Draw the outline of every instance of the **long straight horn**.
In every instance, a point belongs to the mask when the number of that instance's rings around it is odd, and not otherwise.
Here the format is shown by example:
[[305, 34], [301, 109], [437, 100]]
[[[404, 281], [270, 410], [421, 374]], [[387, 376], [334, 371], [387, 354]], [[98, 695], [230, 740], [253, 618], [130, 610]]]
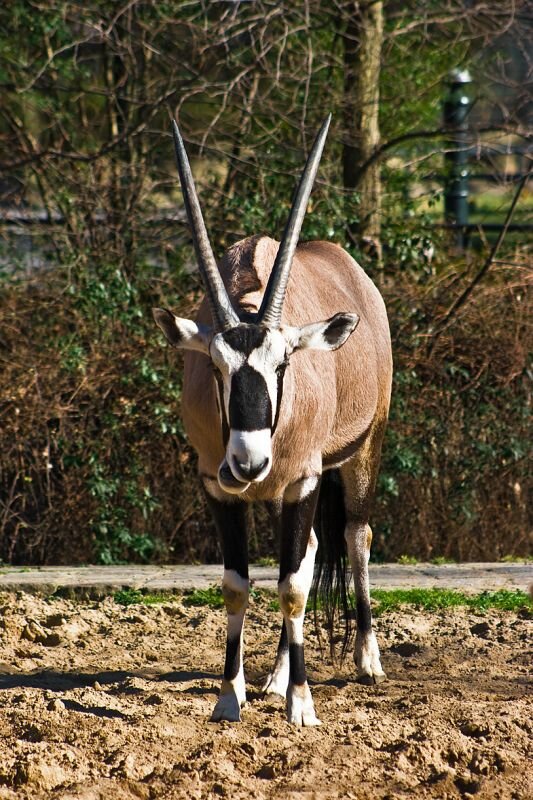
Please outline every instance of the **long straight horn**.
[[239, 319], [232, 305], [222, 280], [209, 240], [205, 224], [197, 195], [189, 162], [177, 123], [172, 119], [176, 159], [185, 206], [190, 227], [199, 268], [205, 287], [214, 326], [217, 331], [222, 331], [239, 324]]
[[292, 203], [291, 211], [285, 229], [282, 241], [279, 248], [257, 317], [257, 321], [278, 328], [281, 323], [282, 309], [293, 258], [299, 237], [309, 198], [318, 168], [331, 120], [330, 113], [323, 123], [318, 133], [308, 158]]

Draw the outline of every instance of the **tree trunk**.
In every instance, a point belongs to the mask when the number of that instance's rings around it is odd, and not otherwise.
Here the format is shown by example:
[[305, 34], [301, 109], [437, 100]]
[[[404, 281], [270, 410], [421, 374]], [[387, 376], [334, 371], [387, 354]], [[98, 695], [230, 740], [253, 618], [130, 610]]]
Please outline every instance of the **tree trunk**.
[[344, 106], [345, 140], [343, 155], [344, 188], [348, 194], [356, 192], [360, 195], [358, 222], [349, 224], [349, 234], [359, 246], [363, 245], [379, 259], [381, 255], [380, 235], [381, 231], [381, 194], [380, 167], [377, 161], [367, 168], [362, 168], [379, 144], [379, 87], [380, 65], [383, 35], [383, 10], [381, 0], [374, 2], [355, 3], [344, 31]]

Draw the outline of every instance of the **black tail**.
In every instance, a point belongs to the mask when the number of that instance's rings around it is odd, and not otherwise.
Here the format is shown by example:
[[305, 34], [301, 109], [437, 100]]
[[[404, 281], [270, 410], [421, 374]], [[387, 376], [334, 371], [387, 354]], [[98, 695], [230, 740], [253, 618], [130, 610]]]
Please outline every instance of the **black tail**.
[[345, 657], [353, 637], [355, 611], [352, 597], [348, 591], [348, 561], [344, 534], [346, 519], [343, 489], [339, 470], [330, 470], [323, 473], [315, 518], [314, 527], [319, 543], [313, 583], [311, 590], [316, 630], [320, 640], [320, 628], [318, 622], [318, 612], [321, 611], [325, 617], [331, 656], [335, 656], [335, 645], [338, 640], [334, 633], [338, 619], [342, 618], [343, 626], [340, 660]]

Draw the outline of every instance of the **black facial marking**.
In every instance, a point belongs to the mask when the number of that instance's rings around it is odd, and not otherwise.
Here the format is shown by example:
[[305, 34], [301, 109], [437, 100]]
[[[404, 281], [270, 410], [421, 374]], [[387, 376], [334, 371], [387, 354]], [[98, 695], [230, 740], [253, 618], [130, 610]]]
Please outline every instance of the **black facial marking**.
[[226, 414], [224, 399], [224, 390], [222, 377], [219, 371], [215, 368], [214, 373], [217, 386], [217, 402], [221, 416], [222, 428], [222, 435], [224, 448], [226, 448], [229, 438], [229, 426]]
[[288, 361], [284, 361], [277, 369], [277, 393], [276, 412], [275, 417], [272, 428], [272, 433], [274, 433], [276, 429], [278, 422], [280, 410], [282, 396], [283, 390], [283, 383], [286, 369], [288, 365]]
[[307, 679], [306, 674], [304, 655], [304, 649], [302, 644], [297, 644], [291, 643], [289, 647], [290, 682], [294, 685], [301, 685], [305, 684]]
[[254, 325], [248, 325], [242, 324], [223, 333], [223, 338], [231, 348], [244, 354], [248, 355], [255, 349], [261, 346], [267, 333], [267, 329]]
[[229, 406], [229, 422], [231, 428], [243, 431], [251, 431], [271, 428], [272, 422], [272, 408], [267, 386], [263, 376], [246, 363], [235, 374], [232, 379]]

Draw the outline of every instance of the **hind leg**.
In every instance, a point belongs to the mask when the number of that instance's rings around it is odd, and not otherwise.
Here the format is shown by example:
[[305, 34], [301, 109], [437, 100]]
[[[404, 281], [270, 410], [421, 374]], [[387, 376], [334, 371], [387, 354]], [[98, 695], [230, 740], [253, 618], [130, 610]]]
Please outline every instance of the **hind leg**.
[[272, 670], [268, 675], [263, 685], [262, 690], [265, 694], [274, 694], [286, 697], [290, 674], [289, 655], [289, 647], [286, 624], [283, 622], [275, 661]]
[[354, 658], [356, 666], [358, 682], [369, 685], [383, 682], [386, 677], [381, 665], [379, 649], [375, 634], [372, 627], [368, 569], [372, 533], [368, 520], [373, 497], [379, 459], [379, 449], [381, 445], [381, 437], [379, 433], [370, 436], [356, 456], [340, 468], [344, 493], [346, 516], [345, 541], [354, 579], [356, 600], [357, 626]]
[[372, 534], [370, 526], [359, 521], [348, 521], [346, 528], [345, 535], [348, 553], [354, 577], [356, 599], [357, 621], [357, 627], [354, 658], [357, 671], [357, 682], [369, 685], [380, 683], [385, 680], [386, 676], [381, 666], [379, 649], [375, 634], [372, 627], [368, 571], [368, 564]]
[[[263, 685], [262, 690], [265, 694], [274, 694], [286, 697], [290, 674], [289, 671], [289, 647], [286, 623], [283, 620], [275, 661], [271, 671], [267, 676]], [[282, 522], [282, 500], [266, 502], [265, 504], [268, 512], [279, 544], [281, 539]]]

